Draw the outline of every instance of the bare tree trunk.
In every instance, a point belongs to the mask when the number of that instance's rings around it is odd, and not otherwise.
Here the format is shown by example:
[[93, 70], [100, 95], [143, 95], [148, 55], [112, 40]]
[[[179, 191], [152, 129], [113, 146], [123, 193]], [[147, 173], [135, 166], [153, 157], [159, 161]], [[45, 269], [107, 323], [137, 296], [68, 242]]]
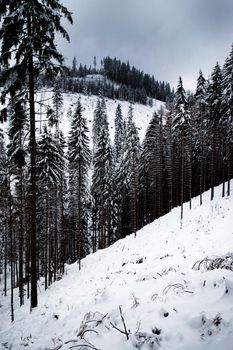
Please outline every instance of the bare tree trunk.
[[48, 232], [49, 228], [48, 209], [49, 205], [48, 204], [48, 194], [47, 192], [46, 199], [46, 208], [45, 212], [46, 217], [45, 224], [45, 231], [44, 248], [44, 257], [45, 255], [44, 263], [44, 267], [45, 285], [45, 291], [48, 287]]
[[10, 258], [11, 276], [11, 321], [14, 322], [14, 271], [13, 252], [13, 238], [12, 219], [12, 205], [11, 194], [10, 183], [10, 179], [9, 181], [9, 200], [8, 198], [9, 204], [8, 202], [9, 208], [9, 227], [10, 245]]
[[61, 265], [60, 270], [63, 274], [64, 272], [64, 267], [66, 255], [66, 244], [65, 233], [64, 216], [64, 201], [63, 194], [64, 196], [63, 185], [63, 179], [62, 177], [61, 186]]
[[227, 162], [228, 160], [227, 169], [227, 196], [230, 196], [230, 189], [231, 173], [231, 165], [230, 161], [231, 163], [230, 150], [228, 145], [227, 154]]
[[20, 305], [21, 307], [24, 303], [24, 298], [23, 271], [23, 246], [24, 242], [23, 227], [23, 211], [24, 213], [23, 206], [23, 176], [22, 167], [20, 170], [20, 225], [19, 244], [19, 289]]
[[[36, 221], [36, 192], [37, 188], [36, 181], [36, 139], [35, 116], [35, 102], [34, 97], [35, 91], [34, 72], [33, 53], [31, 47], [29, 54], [29, 65], [28, 69], [29, 77], [29, 82], [30, 114], [30, 146], [31, 178], [30, 177], [31, 185], [31, 200], [30, 211], [31, 233], [31, 308], [35, 308], [38, 304], [37, 291], [37, 244]], [[27, 26], [29, 41], [32, 36], [31, 18], [28, 14], [28, 19]]]
[[7, 296], [7, 220], [5, 220], [4, 231], [4, 295]]
[[183, 218], [183, 209], [184, 193], [184, 146], [183, 133], [182, 131], [181, 140], [181, 186], [180, 191], [181, 207], [181, 222]]
[[79, 168], [78, 173], [79, 171], [78, 188], [78, 229], [77, 236], [78, 246], [77, 248], [78, 252], [79, 270], [81, 270], [81, 261], [82, 245], [83, 237], [82, 233], [81, 220], [81, 167], [79, 163]]

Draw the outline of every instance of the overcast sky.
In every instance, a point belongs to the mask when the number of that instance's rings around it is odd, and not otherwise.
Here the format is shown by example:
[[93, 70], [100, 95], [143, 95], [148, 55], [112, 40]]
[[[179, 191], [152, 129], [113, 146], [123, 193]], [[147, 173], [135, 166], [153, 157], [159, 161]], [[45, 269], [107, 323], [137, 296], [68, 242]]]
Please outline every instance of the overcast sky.
[[69, 64], [75, 55], [79, 63], [93, 64], [94, 54], [97, 58], [97, 63], [105, 56], [117, 57], [125, 61], [129, 59], [130, 63], [148, 73], [155, 75], [156, 79], [169, 81], [176, 88], [179, 75], [183, 77], [185, 88], [194, 88], [200, 67], [208, 77], [217, 60], [222, 65], [231, 48], [233, 40], [233, 0], [63, 0], [63, 4], [73, 13], [74, 24], [66, 26], [71, 38], [70, 45], [59, 40], [60, 48]]

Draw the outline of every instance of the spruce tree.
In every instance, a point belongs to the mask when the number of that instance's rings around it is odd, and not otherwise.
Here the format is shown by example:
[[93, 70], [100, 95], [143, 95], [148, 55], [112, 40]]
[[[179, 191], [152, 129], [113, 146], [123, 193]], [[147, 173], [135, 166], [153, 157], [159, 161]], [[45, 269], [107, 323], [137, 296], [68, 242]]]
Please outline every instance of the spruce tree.
[[10, 167], [10, 172], [14, 177], [16, 197], [15, 202], [15, 206], [19, 208], [15, 213], [16, 219], [19, 223], [15, 229], [18, 237], [18, 249], [19, 281], [18, 283], [19, 287], [20, 306], [22, 306], [24, 302], [24, 287], [23, 283], [24, 265], [25, 236], [25, 230], [24, 226], [25, 220], [25, 188], [24, 184], [25, 180], [25, 174], [26, 156], [27, 158], [25, 143], [25, 139], [26, 129], [28, 128], [25, 101], [18, 99], [14, 102], [12, 98], [9, 104], [9, 127], [8, 134], [9, 138], [8, 151], [8, 156]]
[[59, 139], [53, 135], [51, 131], [45, 126], [44, 131], [38, 142], [38, 208], [40, 208], [37, 217], [39, 231], [43, 233], [43, 237], [40, 237], [39, 246], [39, 255], [43, 262], [43, 273], [45, 276], [45, 289], [52, 283], [53, 279], [55, 280], [58, 267], [58, 249], [60, 252], [60, 244], [59, 233], [60, 229], [58, 221], [58, 214], [59, 210], [58, 205], [58, 196], [62, 179], [64, 175], [64, 156], [59, 143]]
[[[174, 150], [173, 155], [174, 175], [175, 177], [174, 182], [176, 194], [176, 206], [179, 202], [181, 206], [181, 221], [183, 218], [183, 204], [186, 198], [186, 185], [185, 181], [186, 179], [190, 180], [191, 176], [191, 146], [190, 123], [190, 117], [185, 91], [183, 87], [182, 79], [180, 76], [178, 85], [175, 96], [172, 125], [173, 131], [173, 144]], [[187, 185], [189, 193], [191, 193], [191, 188]]]
[[207, 166], [208, 151], [207, 140], [208, 136], [207, 135], [207, 119], [206, 121], [207, 115], [207, 85], [206, 80], [203, 75], [201, 70], [199, 76], [197, 80], [197, 85], [195, 94], [196, 108], [195, 107], [194, 125], [193, 129], [195, 134], [194, 149], [197, 160], [199, 171], [198, 175], [199, 177], [199, 185], [200, 205], [202, 205], [202, 194], [206, 188]]
[[87, 204], [88, 190], [87, 192], [88, 184], [88, 174], [91, 157], [89, 146], [89, 139], [87, 135], [88, 129], [86, 120], [82, 115], [83, 108], [79, 99], [72, 114], [71, 127], [68, 142], [68, 152], [69, 170], [70, 208], [71, 226], [75, 245], [72, 250], [73, 258], [79, 259], [79, 268], [81, 268], [81, 260], [89, 251], [89, 247], [90, 243], [88, 231], [88, 211]]
[[[30, 127], [30, 159], [31, 175], [30, 179], [31, 187], [31, 202], [30, 211], [31, 235], [31, 308], [36, 307], [38, 302], [37, 297], [37, 259], [36, 216], [36, 193], [37, 189], [36, 176], [36, 135], [35, 112], [35, 88], [36, 78], [42, 71], [46, 78], [48, 78], [57, 71], [56, 61], [61, 65], [63, 61], [62, 55], [58, 53], [55, 42], [55, 33], [58, 32], [65, 38], [69, 40], [68, 34], [61, 24], [62, 15], [72, 23], [71, 13], [57, 0], [52, 1], [48, 0], [41, 1], [37, 0], [17, 0], [13, 2], [9, 0], [3, 0], [0, 7], [1, 29], [0, 27], [1, 47], [1, 57], [0, 62], [2, 66], [1, 76], [3, 87], [1, 95], [2, 101], [4, 103], [8, 94], [15, 98], [18, 98], [18, 94], [25, 90], [25, 97], [28, 89], [29, 95]], [[6, 117], [6, 109], [3, 109], [2, 116]]]
[[99, 134], [97, 140], [96, 151], [94, 155], [93, 162], [92, 192], [93, 202], [93, 211], [92, 220], [94, 227], [93, 226], [94, 242], [94, 251], [97, 248], [104, 248], [108, 246], [113, 242], [112, 221], [112, 192], [113, 170], [113, 161], [112, 148], [110, 144], [107, 116], [105, 112], [105, 104], [102, 102], [102, 118], [101, 123], [99, 126]]
[[135, 232], [135, 235], [138, 226], [139, 218], [138, 208], [139, 209], [138, 203], [139, 187], [139, 160], [141, 147], [137, 128], [133, 119], [133, 110], [132, 105], [130, 105], [127, 118], [126, 131], [126, 140], [124, 150], [124, 154], [123, 159], [118, 171], [119, 185], [121, 189], [122, 197], [121, 206], [122, 218], [122, 222], [120, 224], [122, 233], [121, 234], [123, 238], [127, 234]]
[[230, 196], [230, 181], [232, 174], [232, 168], [233, 164], [232, 160], [233, 154], [233, 44], [231, 51], [225, 62], [223, 69], [223, 78], [222, 85], [223, 89], [222, 108], [221, 122], [223, 135], [223, 145], [224, 155], [223, 153], [224, 160], [223, 169], [225, 169], [225, 165], [227, 168], [226, 170], [227, 174], [225, 177], [225, 171], [222, 179], [223, 183], [223, 196], [225, 193], [225, 180], [227, 179], [228, 184], [227, 189], [227, 195]]
[[124, 138], [124, 128], [122, 112], [120, 103], [118, 104], [115, 115], [115, 128], [114, 147], [114, 161], [117, 167], [121, 162], [123, 154]]
[[142, 147], [141, 162], [140, 166], [141, 170], [141, 178], [142, 186], [141, 191], [143, 191], [146, 203], [147, 211], [143, 216], [147, 215], [147, 220], [151, 221], [160, 216], [162, 211], [162, 175], [163, 171], [162, 160], [162, 147], [163, 143], [162, 120], [162, 113], [160, 117], [155, 111], [146, 132]]
[[211, 197], [211, 201], [214, 197], [214, 187], [221, 182], [221, 173], [220, 169], [221, 165], [221, 130], [220, 123], [222, 112], [222, 72], [220, 67], [217, 62], [212, 72], [210, 82], [207, 93], [208, 93], [207, 101], [208, 103], [208, 118], [207, 123], [209, 138], [209, 146], [211, 150], [210, 169], [210, 177]]
[[55, 126], [58, 131], [59, 129], [59, 123], [61, 120], [62, 111], [63, 105], [63, 98], [62, 94], [58, 81], [56, 81], [53, 89], [52, 104], [52, 109], [49, 105], [48, 108], [47, 115], [48, 119], [48, 123], [50, 127], [51, 127]]
[[0, 127], [0, 270], [4, 275], [4, 295], [7, 296], [7, 275], [8, 253], [8, 235], [7, 218], [8, 204], [7, 206], [8, 187], [8, 183], [7, 179], [8, 175], [8, 168], [6, 150], [3, 130]]

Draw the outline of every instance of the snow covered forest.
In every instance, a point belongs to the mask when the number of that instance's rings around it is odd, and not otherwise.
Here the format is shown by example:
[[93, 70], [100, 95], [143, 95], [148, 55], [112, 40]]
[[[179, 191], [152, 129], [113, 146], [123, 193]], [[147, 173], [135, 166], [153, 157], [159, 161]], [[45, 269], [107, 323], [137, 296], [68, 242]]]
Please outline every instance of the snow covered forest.
[[73, 93], [81, 93], [101, 95], [103, 97], [107, 97], [112, 99], [116, 99], [133, 102], [152, 105], [154, 98], [164, 102], [173, 100], [174, 96], [174, 91], [168, 82], [160, 81], [155, 80], [155, 77], [141, 71], [130, 65], [129, 61], [126, 63], [114, 58], [106, 57], [101, 60], [101, 68], [97, 69], [97, 61], [94, 55], [93, 66], [88, 67], [85, 65], [80, 64], [77, 68], [77, 60], [74, 56], [72, 63], [72, 67], [66, 67], [61, 77], [57, 78], [57, 82], [63, 91], [69, 91]]
[[[111, 260], [111, 251], [119, 269], [128, 264], [142, 264], [152, 253], [147, 246], [153, 245], [161, 261], [172, 256], [172, 230], [180, 230], [176, 244], [184, 245], [183, 236], [190, 233], [190, 239], [199, 239], [189, 228], [189, 217], [193, 231], [202, 224], [209, 233], [208, 223], [212, 220], [210, 207], [217, 217], [226, 216], [228, 225], [226, 237], [231, 237], [229, 222], [232, 214], [231, 180], [233, 176], [233, 46], [222, 65], [216, 63], [209, 78], [200, 71], [194, 92], [185, 91], [181, 76], [174, 91], [167, 82], [158, 82], [151, 76], [119, 60], [106, 57], [100, 69], [90, 68], [77, 67], [76, 58], [69, 70], [55, 44], [55, 34], [59, 33], [64, 39], [69, 40], [69, 36], [63, 24], [63, 18], [72, 23], [72, 13], [57, 0], [12, 1], [2, 0], [0, 6], [0, 92], [1, 96], [0, 117], [0, 241], [0, 309], [4, 314], [4, 326], [0, 330], [0, 349], [53, 349], [86, 348], [99, 349], [98, 345], [85, 341], [84, 332], [100, 333], [98, 326], [113, 330], [132, 342], [132, 348], [158, 349], [162, 344], [162, 334], [160, 328], [154, 328], [151, 334], [135, 331], [133, 341], [120, 306], [110, 318], [105, 317], [109, 311], [88, 315], [83, 320], [79, 316], [81, 343], [72, 342], [66, 329], [66, 339], [59, 342], [59, 336], [55, 337], [54, 344], [35, 344], [40, 335], [23, 337], [17, 325], [20, 319], [20, 309], [25, 319], [40, 310], [40, 297], [46, 304], [44, 291], [51, 292], [56, 299], [56, 284], [62, 299], [67, 279], [75, 279], [75, 286], [69, 281], [69, 288], [78, 288], [81, 299], [92, 285], [84, 287], [85, 275], [91, 283], [97, 264], [102, 264], [101, 278], [107, 278], [108, 272], [104, 259]], [[202, 268], [206, 271], [220, 268], [233, 269], [229, 261], [233, 261], [232, 253], [226, 256], [229, 248], [226, 238], [219, 252], [222, 261], [209, 260], [206, 255], [215, 253], [211, 239], [211, 248], [198, 256], [198, 249], [205, 249], [199, 241], [193, 244], [196, 250], [193, 257], [192, 246], [183, 248], [182, 256], [173, 259], [171, 270], [163, 270], [149, 276], [149, 280], [173, 273], [173, 282], [162, 280], [163, 293], [150, 292], [153, 303], [159, 296], [169, 294], [170, 289], [195, 296], [194, 306], [198, 304], [198, 297], [194, 292], [199, 276], [191, 283], [193, 271], [188, 273], [188, 281], [177, 284], [175, 266], [184, 256], [199, 274]], [[211, 319], [203, 318], [203, 328], [208, 322], [209, 328], [227, 324], [217, 312]], [[137, 259], [132, 263], [133, 256], [118, 258], [126, 245], [136, 251]], [[232, 289], [233, 279], [229, 273], [230, 287], [223, 278], [217, 287]], [[53, 306], [53, 322], [60, 317], [57, 299]], [[132, 293], [133, 310], [138, 308], [140, 300]], [[163, 318], [177, 312], [175, 308], [162, 311]], [[16, 329], [4, 334], [11, 321], [13, 326], [16, 319]], [[97, 328], [88, 329], [87, 324], [93, 317]], [[203, 288], [206, 283], [212, 296], [208, 275], [202, 282]], [[102, 292], [96, 294], [96, 298], [106, 298], [104, 286]], [[123, 345], [114, 340], [118, 344], [107, 349], [123, 349]], [[54, 330], [49, 322], [50, 333], [46, 334], [46, 342]], [[117, 311], [122, 324], [115, 323]], [[161, 253], [168, 241], [171, 248]], [[201, 219], [202, 207], [208, 218]], [[175, 229], [166, 218], [176, 221]], [[151, 233], [141, 239], [144, 229]], [[208, 349], [195, 342], [197, 349]], [[15, 344], [11, 347], [10, 339], [13, 334]], [[203, 330], [203, 338], [207, 337], [208, 330]], [[184, 272], [177, 266], [178, 276]], [[29, 315], [29, 303], [33, 314]], [[36, 328], [36, 317], [32, 322]], [[165, 229], [168, 222], [169, 234]], [[186, 344], [186, 350], [192, 347]]]

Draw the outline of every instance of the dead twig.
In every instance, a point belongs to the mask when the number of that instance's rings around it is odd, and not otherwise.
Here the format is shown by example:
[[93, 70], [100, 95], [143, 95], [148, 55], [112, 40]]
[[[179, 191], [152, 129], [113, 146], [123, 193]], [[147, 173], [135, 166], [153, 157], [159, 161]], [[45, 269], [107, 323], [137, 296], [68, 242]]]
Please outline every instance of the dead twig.
[[111, 322], [110, 323], [112, 327], [121, 333], [126, 335], [127, 340], [129, 340], [129, 333], [131, 332], [127, 331], [127, 329], [125, 323], [125, 322], [122, 312], [121, 306], [119, 306], [119, 308], [121, 319], [123, 324], [124, 330], [122, 330], [120, 329]]
[[158, 295], [158, 293], [154, 293], [151, 297], [152, 302], [153, 301], [157, 299]]
[[[111, 326], [118, 331], [123, 334], [125, 334], [127, 336], [128, 333], [126, 334], [125, 331], [122, 330], [117, 327], [111, 322], [110, 321]], [[128, 341], [128, 338], [127, 339]]]
[[183, 291], [184, 287], [181, 283], [176, 283], [178, 284], [172, 284], [165, 287], [162, 293], [166, 295], [171, 288], [176, 289], [182, 289]]
[[[92, 329], [85, 329], [87, 330], [83, 330], [81, 336], [80, 334], [81, 339], [83, 339], [85, 334], [85, 333], [89, 332], [93, 332], [97, 334], [98, 335], [99, 334], [96, 330]], [[79, 334], [78, 335], [79, 337]]]
[[90, 344], [78, 344], [70, 347], [68, 348], [71, 349], [72, 349], [80, 347], [87, 347], [94, 350], [100, 350], [98, 349], [92, 345]]
[[122, 312], [121, 306], [119, 306], [119, 309], [121, 317], [125, 332], [127, 340], [129, 340], [129, 334], [126, 327], [124, 319]]
[[93, 322], [96, 322], [96, 326], [97, 326], [103, 322], [104, 318], [107, 318], [105, 317], [109, 314], [107, 312], [101, 319], [97, 320], [93, 319], [94, 320], [89, 320], [85, 321], [85, 324]]

